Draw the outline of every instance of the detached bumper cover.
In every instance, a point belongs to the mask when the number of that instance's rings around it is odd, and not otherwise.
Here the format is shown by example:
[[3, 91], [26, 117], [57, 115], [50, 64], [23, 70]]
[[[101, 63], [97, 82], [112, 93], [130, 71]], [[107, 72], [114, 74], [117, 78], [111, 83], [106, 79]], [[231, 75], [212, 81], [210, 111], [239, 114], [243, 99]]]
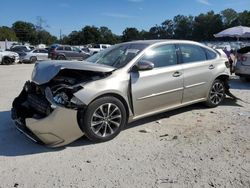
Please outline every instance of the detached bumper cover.
[[[17, 120], [19, 119], [14, 119], [15, 122], [19, 131], [23, 132], [27, 136], [34, 141], [38, 143], [43, 143], [51, 147], [57, 147], [66, 145], [70, 143], [83, 136], [84, 134], [78, 125], [77, 120], [77, 111], [59, 107], [57, 107], [50, 115], [44, 118], [40, 119], [30, 118], [26, 118], [24, 123], [20, 123], [22, 122]], [[11, 113], [14, 113], [14, 108]]]
[[[38, 143], [42, 143], [50, 147], [57, 147], [66, 145], [76, 140], [84, 135], [78, 124], [77, 117], [77, 110], [62, 107], [53, 105], [54, 109], [45, 116], [42, 117], [35, 114], [41, 112], [45, 111], [40, 107], [44, 107], [39, 104], [39, 100], [35, 101], [34, 98], [29, 101], [30, 95], [23, 90], [19, 96], [15, 99], [13, 103], [12, 114], [12, 118], [15, 122], [17, 129], [23, 133], [29, 138], [34, 141]], [[48, 105], [50, 104], [47, 100]]]

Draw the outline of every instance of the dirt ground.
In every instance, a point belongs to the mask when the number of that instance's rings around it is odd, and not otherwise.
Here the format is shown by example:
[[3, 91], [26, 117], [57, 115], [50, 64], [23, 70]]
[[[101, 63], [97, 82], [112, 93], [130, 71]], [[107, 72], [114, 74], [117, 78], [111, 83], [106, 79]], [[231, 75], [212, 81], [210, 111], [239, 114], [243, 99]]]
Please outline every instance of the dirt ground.
[[236, 76], [232, 77], [231, 84], [233, 94], [245, 101], [234, 101], [228, 98], [220, 107], [210, 109], [198, 104], [161, 114], [132, 123], [116, 138], [106, 143], [93, 144], [84, 137], [64, 148], [50, 149], [32, 142], [16, 130], [10, 116], [11, 104], [15, 96], [19, 94], [25, 81], [30, 78], [33, 65], [13, 65], [11, 66], [0, 66], [0, 184], [0, 188], [15, 187], [116, 187], [132, 188], [161, 187], [250, 187], [250, 83], [241, 82]]

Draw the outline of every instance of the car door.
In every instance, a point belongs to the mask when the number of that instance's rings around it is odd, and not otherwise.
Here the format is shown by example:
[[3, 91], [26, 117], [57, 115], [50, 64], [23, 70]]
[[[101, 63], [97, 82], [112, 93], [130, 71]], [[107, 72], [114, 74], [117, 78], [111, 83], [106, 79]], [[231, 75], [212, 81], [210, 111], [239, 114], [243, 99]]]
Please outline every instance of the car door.
[[210, 87], [213, 77], [213, 71], [215, 67], [215, 63], [214, 60], [207, 60], [207, 58], [205, 50], [200, 46], [192, 44], [179, 44], [178, 47], [179, 47], [179, 51], [181, 56], [184, 80], [184, 90], [182, 103], [185, 103], [198, 100], [203, 99], [205, 98]]
[[141, 71], [131, 71], [131, 84], [132, 98], [134, 110], [135, 115], [137, 116], [153, 112], [154, 111], [159, 111], [169, 107], [180, 105], [181, 103], [183, 91], [183, 83], [182, 66], [178, 63], [177, 58], [176, 49], [174, 44], [165, 44], [146, 51], [142, 58], [138, 61], [149, 61], [153, 63], [155, 67], [151, 70]]
[[48, 51], [45, 49], [40, 49], [39, 52], [39, 56], [40, 60], [47, 60], [48, 58]]
[[79, 48], [73, 47], [72, 48], [72, 54], [74, 57], [74, 59], [79, 60], [83, 60], [84, 59], [84, 55]]

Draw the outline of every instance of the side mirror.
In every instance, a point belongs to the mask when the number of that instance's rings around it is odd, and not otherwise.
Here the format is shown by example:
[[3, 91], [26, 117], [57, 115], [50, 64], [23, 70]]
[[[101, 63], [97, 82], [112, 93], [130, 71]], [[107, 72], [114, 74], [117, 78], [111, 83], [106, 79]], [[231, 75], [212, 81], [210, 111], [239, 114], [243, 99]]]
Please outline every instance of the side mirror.
[[149, 61], [141, 60], [143, 61], [139, 61], [137, 66], [138, 68], [138, 70], [152, 70], [154, 67], [154, 63]]

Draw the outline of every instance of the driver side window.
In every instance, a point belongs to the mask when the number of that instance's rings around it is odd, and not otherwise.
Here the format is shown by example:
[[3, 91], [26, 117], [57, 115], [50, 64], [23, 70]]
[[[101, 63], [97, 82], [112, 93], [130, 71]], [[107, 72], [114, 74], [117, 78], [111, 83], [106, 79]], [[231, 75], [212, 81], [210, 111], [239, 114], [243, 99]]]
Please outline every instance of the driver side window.
[[145, 54], [141, 60], [144, 61], [149, 61], [153, 63], [155, 68], [159, 68], [169, 66], [178, 64], [177, 63], [177, 58], [176, 49], [174, 44], [168, 44], [160, 46], [159, 46], [152, 49], [147, 50], [145, 53]]

